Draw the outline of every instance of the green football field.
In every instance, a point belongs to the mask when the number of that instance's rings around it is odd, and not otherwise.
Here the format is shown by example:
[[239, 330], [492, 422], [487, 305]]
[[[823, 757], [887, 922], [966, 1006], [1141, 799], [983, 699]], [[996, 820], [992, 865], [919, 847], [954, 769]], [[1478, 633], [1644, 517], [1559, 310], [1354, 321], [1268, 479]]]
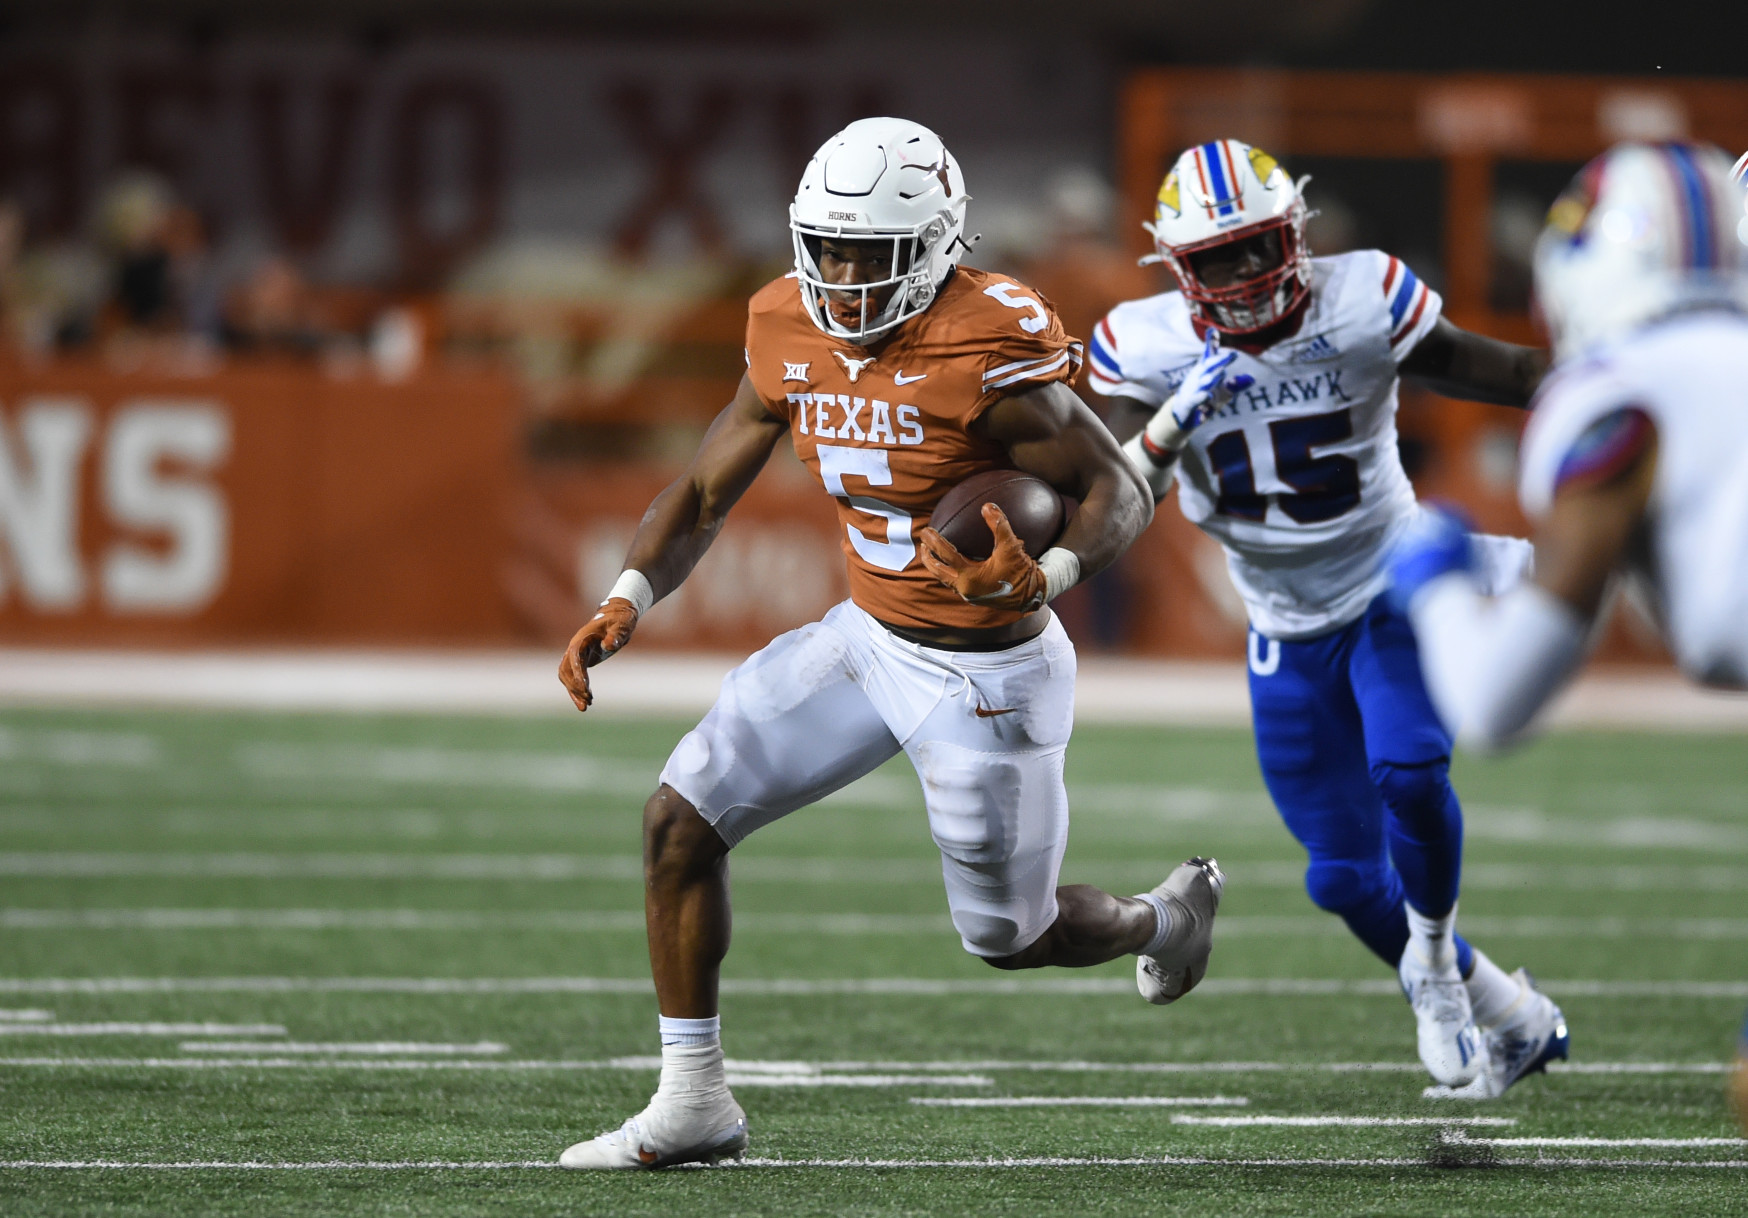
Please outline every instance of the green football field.
[[25, 1214], [1326, 1214], [1748, 1214], [1748, 1155], [1726, 1100], [1727, 1073], [1748, 993], [1748, 745], [1744, 738], [1602, 734], [1552, 737], [1507, 760], [1458, 763], [1470, 830], [1461, 927], [1503, 965], [1535, 971], [1569, 1016], [1574, 1061], [1488, 1105], [1424, 1100], [1411, 1020], [1389, 973], [1302, 895], [1301, 855], [1266, 803], [1245, 732], [1082, 727], [1068, 755], [1075, 814], [1065, 878], [1134, 893], [1190, 853], [1217, 854], [1229, 876], [1208, 983], [1173, 1008], [1151, 1008], [1134, 993], [1131, 961], [1073, 973], [999, 974], [964, 953], [952, 931], [914, 777], [900, 763], [756, 836], [734, 854], [735, 942], [725, 972], [724, 1039], [754, 1141], [744, 1166], [604, 1178], [555, 1170], [558, 1151], [640, 1109], [657, 1077], [639, 889], [639, 808], [684, 722], [10, 711], [0, 728], [0, 1213]]

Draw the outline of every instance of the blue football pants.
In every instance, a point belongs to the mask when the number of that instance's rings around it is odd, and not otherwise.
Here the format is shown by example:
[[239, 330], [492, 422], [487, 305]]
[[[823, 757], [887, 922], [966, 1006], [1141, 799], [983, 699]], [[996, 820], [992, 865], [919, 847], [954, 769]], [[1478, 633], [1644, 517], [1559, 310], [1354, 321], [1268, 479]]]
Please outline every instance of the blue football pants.
[[[1460, 807], [1447, 775], [1452, 743], [1425, 690], [1414, 636], [1407, 620], [1391, 611], [1380, 596], [1357, 621], [1328, 634], [1298, 641], [1270, 640], [1252, 631], [1249, 640], [1249, 681], [1258, 758], [1266, 786], [1287, 827], [1310, 853], [1305, 888], [1315, 905], [1341, 916], [1357, 937], [1394, 968], [1409, 940], [1404, 900], [1429, 917], [1443, 916], [1455, 905], [1459, 887], [1463, 831]], [[1456, 941], [1460, 971], [1466, 976], [1472, 968], [1472, 948], [1459, 936]]]

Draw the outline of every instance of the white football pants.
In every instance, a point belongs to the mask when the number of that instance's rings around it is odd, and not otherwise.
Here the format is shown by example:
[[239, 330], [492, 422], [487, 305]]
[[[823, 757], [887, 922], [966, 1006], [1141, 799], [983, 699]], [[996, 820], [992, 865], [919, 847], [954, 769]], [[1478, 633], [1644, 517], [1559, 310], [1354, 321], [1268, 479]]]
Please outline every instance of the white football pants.
[[939, 848], [951, 917], [967, 951], [983, 957], [1009, 956], [1036, 941], [1057, 917], [1055, 889], [1067, 838], [1068, 812], [1062, 764], [1071, 727], [1076, 661], [1072, 644], [1055, 618], [1038, 637], [1000, 652], [961, 652], [926, 647], [897, 638], [847, 600], [814, 623], [782, 635], [726, 676], [717, 703], [674, 750], [659, 779], [691, 803], [732, 848], [750, 833], [853, 782], [904, 749], [922, 782], [931, 835]]

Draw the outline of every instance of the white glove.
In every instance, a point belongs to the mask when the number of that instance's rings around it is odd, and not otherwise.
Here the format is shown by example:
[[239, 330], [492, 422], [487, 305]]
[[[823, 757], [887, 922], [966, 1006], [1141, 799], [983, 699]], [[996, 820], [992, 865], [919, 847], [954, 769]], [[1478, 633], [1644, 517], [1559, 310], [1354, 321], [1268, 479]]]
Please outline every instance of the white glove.
[[1195, 429], [1229, 403], [1235, 394], [1250, 386], [1255, 378], [1242, 374], [1229, 378], [1227, 372], [1238, 352], [1220, 350], [1218, 331], [1209, 328], [1201, 358], [1185, 377], [1178, 389], [1159, 409], [1143, 431], [1147, 448], [1162, 464], [1182, 449]]

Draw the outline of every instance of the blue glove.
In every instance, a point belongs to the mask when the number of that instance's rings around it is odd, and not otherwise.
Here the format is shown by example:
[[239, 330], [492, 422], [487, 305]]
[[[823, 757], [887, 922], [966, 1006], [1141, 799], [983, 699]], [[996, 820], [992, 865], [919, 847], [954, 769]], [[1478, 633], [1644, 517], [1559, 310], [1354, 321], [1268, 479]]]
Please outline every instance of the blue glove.
[[1452, 571], [1473, 571], [1475, 564], [1470, 521], [1454, 508], [1428, 505], [1415, 522], [1391, 547], [1384, 560], [1391, 582], [1386, 592], [1390, 605], [1405, 616], [1417, 593], [1430, 582]]
[[1144, 431], [1149, 450], [1160, 453], [1175, 453], [1185, 445], [1191, 432], [1229, 403], [1233, 396], [1254, 383], [1254, 378], [1245, 374], [1228, 377], [1228, 369], [1237, 357], [1237, 351], [1221, 351], [1218, 332], [1210, 327], [1206, 335], [1202, 355], [1175, 393], [1162, 405]]

